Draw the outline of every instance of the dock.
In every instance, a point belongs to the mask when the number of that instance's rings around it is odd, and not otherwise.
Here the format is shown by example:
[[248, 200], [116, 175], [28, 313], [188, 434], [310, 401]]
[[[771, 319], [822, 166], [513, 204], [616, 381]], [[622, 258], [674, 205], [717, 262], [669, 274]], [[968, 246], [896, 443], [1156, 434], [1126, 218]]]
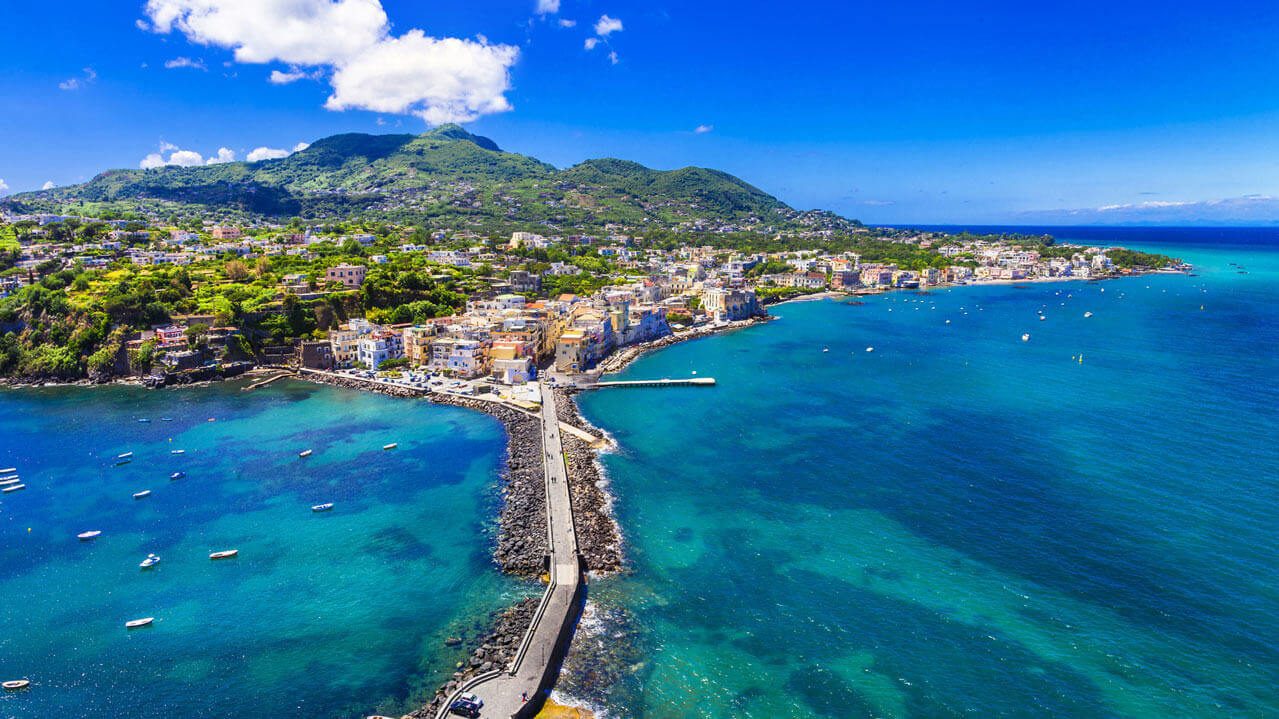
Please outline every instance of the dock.
[[521, 645], [509, 666], [477, 676], [466, 682], [451, 695], [437, 715], [441, 719], [449, 716], [448, 707], [463, 692], [475, 693], [484, 703], [479, 716], [504, 719], [533, 717], [539, 712], [557, 679], [561, 663], [573, 636], [584, 602], [586, 590], [583, 561], [579, 555], [562, 440], [562, 431], [556, 410], [554, 393], [543, 384], [541, 414], [544, 453], [543, 457], [548, 525], [548, 565], [549, 583]]
[[242, 388], [243, 391], [247, 391], [255, 389], [259, 387], [267, 385], [285, 377], [289, 377], [295, 374], [291, 371], [286, 371], [268, 378], [254, 383]]
[[636, 380], [604, 381], [598, 381], [592, 384], [583, 386], [583, 389], [606, 388], [614, 387], [621, 388], [635, 388], [681, 386], [715, 386], [716, 380], [712, 377], [694, 377], [696, 378], [676, 379]]

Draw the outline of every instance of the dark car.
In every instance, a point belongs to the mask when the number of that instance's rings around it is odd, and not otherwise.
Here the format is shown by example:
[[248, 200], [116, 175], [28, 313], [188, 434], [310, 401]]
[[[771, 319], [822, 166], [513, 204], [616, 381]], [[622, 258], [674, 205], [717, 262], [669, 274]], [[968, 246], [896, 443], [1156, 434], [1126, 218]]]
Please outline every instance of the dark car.
[[465, 700], [453, 701], [449, 708], [450, 713], [472, 718], [480, 717], [480, 707], [476, 703]]

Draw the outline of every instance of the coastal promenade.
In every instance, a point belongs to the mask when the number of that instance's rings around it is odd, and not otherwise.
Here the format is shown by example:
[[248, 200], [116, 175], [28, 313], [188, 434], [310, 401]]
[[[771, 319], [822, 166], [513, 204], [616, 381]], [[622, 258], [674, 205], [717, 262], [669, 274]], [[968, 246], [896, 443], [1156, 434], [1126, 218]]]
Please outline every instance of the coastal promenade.
[[477, 676], [457, 689], [437, 714], [442, 719], [448, 715], [448, 706], [463, 693], [474, 693], [484, 702], [480, 716], [505, 719], [512, 717], [532, 717], [539, 711], [556, 680], [561, 662], [579, 619], [585, 592], [584, 569], [578, 548], [561, 433], [554, 392], [545, 385], [541, 385], [541, 417], [543, 436], [546, 502], [548, 518], [548, 564], [549, 584], [515, 657], [508, 667]]

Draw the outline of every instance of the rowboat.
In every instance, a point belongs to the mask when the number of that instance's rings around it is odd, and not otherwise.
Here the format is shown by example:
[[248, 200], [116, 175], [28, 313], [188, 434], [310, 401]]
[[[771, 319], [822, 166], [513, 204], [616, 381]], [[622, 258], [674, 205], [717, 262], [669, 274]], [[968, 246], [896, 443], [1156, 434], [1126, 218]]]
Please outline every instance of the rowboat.
[[209, 558], [213, 560], [229, 558], [234, 557], [238, 554], [238, 550], [235, 549], [231, 550], [227, 550], [214, 552], [209, 555]]
[[387, 444], [382, 447], [383, 450], [389, 450], [394, 449], [399, 445], [396, 443], [389, 443], [391, 444]]
[[26, 488], [26, 484], [15, 484], [10, 486], [4, 487], [1, 491], [4, 493], [9, 493], [18, 491], [22, 490]]
[[6, 681], [0, 684], [6, 691], [15, 691], [29, 687], [30, 682], [27, 680], [13, 680], [11, 681]]
[[154, 619], [153, 617], [148, 617], [140, 619], [128, 621], [125, 625], [127, 629], [131, 629], [148, 626], [153, 623]]
[[79, 533], [76, 537], [81, 541], [92, 541], [103, 533], [99, 530], [93, 530]]
[[0, 468], [0, 474], [7, 474], [17, 472], [17, 467], [11, 467], [9, 468]]
[[12, 471], [14, 470], [5, 470], [4, 472], [0, 472], [0, 481], [7, 480], [15, 479], [20, 476]]
[[331, 510], [335, 505], [332, 503], [326, 503], [318, 505], [312, 506], [311, 509], [314, 512], [323, 512]]
[[141, 499], [146, 497], [151, 494], [151, 490], [143, 490], [132, 495], [135, 500]]
[[303, 451], [299, 453], [299, 457], [306, 457], [310, 456], [313, 452], [313, 450], [309, 449]]

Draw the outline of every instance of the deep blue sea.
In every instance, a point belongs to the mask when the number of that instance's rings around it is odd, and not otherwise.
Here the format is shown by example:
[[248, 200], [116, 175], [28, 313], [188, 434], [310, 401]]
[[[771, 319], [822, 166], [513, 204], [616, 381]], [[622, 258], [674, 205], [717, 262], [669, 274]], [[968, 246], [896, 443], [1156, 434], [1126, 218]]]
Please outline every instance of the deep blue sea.
[[[529, 589], [498, 574], [490, 558], [497, 475], [506, 446], [500, 423], [478, 412], [294, 382], [243, 392], [244, 381], [210, 386], [157, 391], [120, 387], [0, 390], [0, 468], [16, 467], [28, 489], [0, 497], [0, 680], [30, 679], [30, 690], [0, 693], [0, 716], [16, 719], [274, 716], [322, 719], [403, 714], [429, 696], [470, 650], [443, 646], [448, 635], [474, 640], [489, 611], [508, 605]], [[125, 621], [154, 616], [152, 627], [127, 631]], [[161, 564], [145, 571], [138, 566], [149, 552], [162, 556]], [[238, 548], [235, 559], [210, 561], [209, 552]], [[77, 533], [101, 530], [95, 542], [77, 542]], [[331, 512], [314, 514], [311, 505], [334, 502]], [[116, 466], [115, 457], [133, 451], [132, 463]]]
[[[635, 644], [618, 679], [602, 689], [571, 675], [568, 683], [615, 717], [1279, 717], [1279, 235], [1277, 230], [1045, 228], [1062, 239], [1161, 251], [1196, 264], [1198, 276], [1156, 275], [1094, 283], [1071, 282], [965, 288], [779, 306], [774, 323], [677, 345], [639, 360], [622, 374], [629, 378], [713, 376], [716, 387], [597, 392], [580, 395], [584, 415], [617, 438], [620, 450], [604, 458], [631, 564], [629, 573], [591, 585], [597, 616], [587, 641]], [[630, 613], [623, 633], [608, 625], [619, 612]]]

